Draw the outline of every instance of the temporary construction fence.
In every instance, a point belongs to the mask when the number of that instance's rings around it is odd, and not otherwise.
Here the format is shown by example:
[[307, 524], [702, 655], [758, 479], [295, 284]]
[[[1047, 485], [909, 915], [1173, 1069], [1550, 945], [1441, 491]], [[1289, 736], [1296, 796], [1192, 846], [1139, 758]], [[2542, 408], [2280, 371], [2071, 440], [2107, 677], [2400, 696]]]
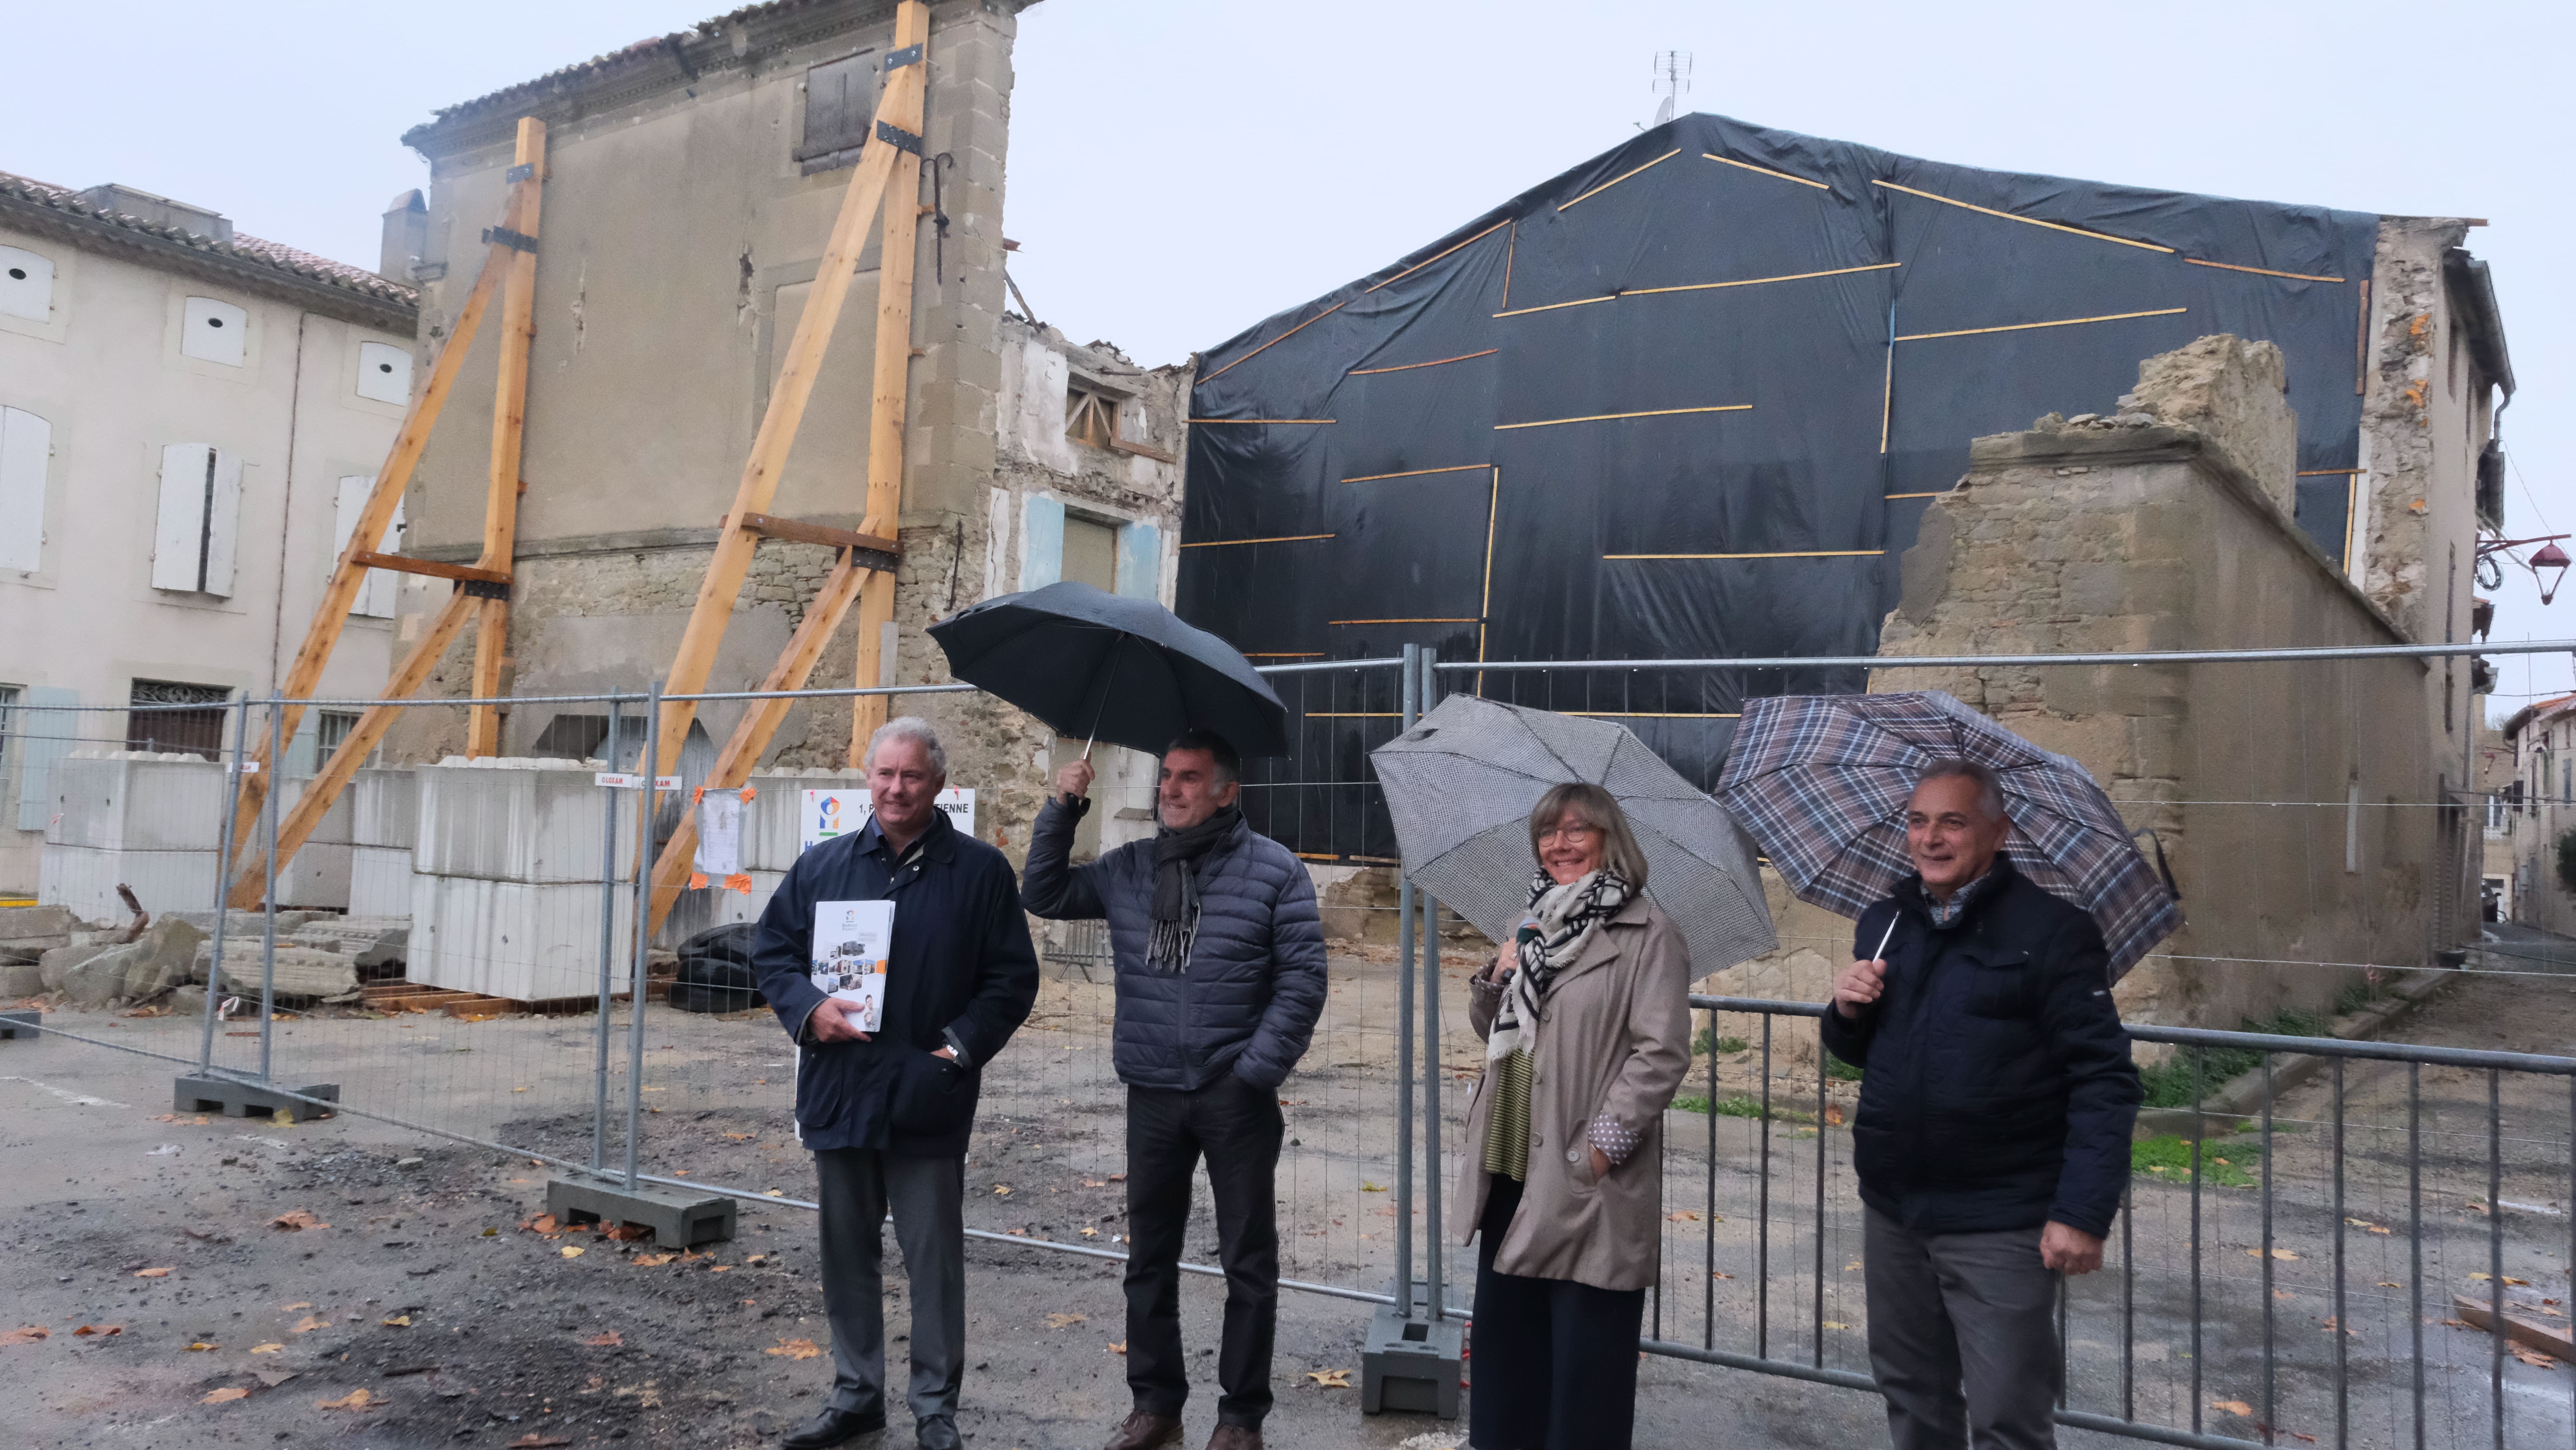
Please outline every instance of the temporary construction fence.
[[[2172, 1444], [2497, 1445], [2576, 1433], [2564, 1371], [2516, 1355], [2565, 1332], [2576, 1227], [2576, 1059], [2300, 1036], [2136, 1026], [2167, 1102], [2140, 1140], [2138, 1172], [2104, 1272], [2066, 1286], [2067, 1425]], [[656, 812], [627, 765], [654, 759], [659, 691], [507, 700], [599, 710], [608, 727], [593, 759], [548, 767], [453, 765], [411, 806], [413, 900], [452, 890], [423, 878], [463, 879], [482, 981], [524, 983], [525, 999], [426, 980], [376, 980], [344, 946], [370, 929], [363, 917], [280, 908], [295, 862], [236, 852], [224, 831], [245, 745], [275, 734], [276, 701], [232, 701], [212, 790], [192, 787], [163, 841], [215, 837], [204, 901], [224, 900], [223, 861], [253, 861], [269, 883], [266, 910], [171, 914], [204, 927], [209, 1011], [50, 1015], [44, 1034], [151, 1058], [295, 1114], [338, 1111], [548, 1163], [569, 1177], [811, 1210], [810, 1175], [792, 1136], [793, 1053], [768, 1012], [682, 1012], [663, 1000], [631, 883], [689, 782], [663, 783]], [[1701, 1030], [1690, 1081], [1665, 1123], [1663, 1276], [1651, 1301], [1648, 1349], [1680, 1359], [1867, 1389], [1859, 1207], [1845, 1132], [1854, 1085], [1814, 1044], [1815, 1003], [1695, 995]], [[1420, 928], [1437, 906], [1402, 884], [1394, 949], [1342, 948], [1310, 1052], [1280, 1095], [1290, 1134], [1278, 1175], [1283, 1282], [1298, 1290], [1385, 1306], [1403, 1296], [1417, 1317], [1466, 1318], [1473, 1260], [1437, 1231], [1468, 1090], [1481, 1057], [1463, 1020], [1463, 977], [1483, 960]], [[1049, 933], [1047, 975], [1028, 1025], [983, 1073], [984, 1107], [969, 1176], [973, 1237], [1036, 1252], [1123, 1259], [1123, 1220], [1072, 1190], [1108, 1188], [1124, 1168], [1121, 1097], [1109, 1053], [1115, 993], [1102, 942], [1080, 929]], [[1386, 735], [1405, 729], [1442, 693], [1536, 669], [1607, 680], [1749, 667], [1746, 661], [1575, 662], [1538, 667], [1441, 662], [1410, 648], [1403, 657], [1268, 669], [1279, 687], [1387, 707]], [[2443, 646], [2382, 649], [1864, 661], [1875, 669], [2326, 661], [2441, 654]], [[391, 787], [353, 807], [352, 841], [398, 837], [404, 810]], [[2194, 809], [2346, 811], [2351, 800], [2192, 802]], [[316, 993], [324, 962], [350, 957], [348, 992]], [[500, 906], [501, 884], [543, 888], [544, 908]], [[411, 956], [422, 957], [444, 925], [413, 915]], [[1369, 780], [1362, 755], [1335, 766], [1336, 787]], [[483, 813], [480, 835], [440, 824], [454, 810]], [[796, 695], [962, 693], [930, 686]], [[2392, 800], [2387, 810], [2442, 810], [2452, 803]], [[164, 766], [128, 756], [82, 768]], [[270, 839], [279, 791], [256, 827]], [[2359, 961], [2310, 964], [2349, 977]]]

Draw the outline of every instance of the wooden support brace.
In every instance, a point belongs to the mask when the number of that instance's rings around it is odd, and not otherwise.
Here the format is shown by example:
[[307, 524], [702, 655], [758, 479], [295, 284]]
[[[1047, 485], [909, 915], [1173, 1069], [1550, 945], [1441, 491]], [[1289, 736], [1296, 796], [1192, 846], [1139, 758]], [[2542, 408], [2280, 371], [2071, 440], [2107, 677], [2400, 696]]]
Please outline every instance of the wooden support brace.
[[453, 564], [399, 555], [390, 555], [368, 551], [355, 556], [362, 566], [452, 580], [507, 585], [512, 578], [508, 571]]
[[[394, 566], [362, 562], [382, 541], [487, 310], [509, 264], [511, 248], [497, 243], [488, 246], [482, 263], [435, 358], [422, 391], [412, 401], [293, 661], [278, 692], [292, 702], [313, 696], [370, 568]], [[272, 776], [265, 735], [248, 753], [261, 769], [243, 776], [238, 794], [234, 840], [249, 843]], [[300, 724], [301, 703], [286, 705], [281, 737], [292, 740]]]
[[903, 546], [895, 539], [762, 514], [748, 514], [739, 521], [739, 528], [764, 537], [857, 551], [861, 568], [890, 571], [897, 566]]
[[[526, 178], [514, 186], [512, 213], [492, 239], [511, 248], [503, 300], [503, 321], [491, 440], [483, 550], [479, 568], [507, 572], [513, 564], [529, 355], [534, 329], [533, 303], [546, 149], [546, 124], [531, 116], [518, 122], [514, 160]], [[472, 692], [479, 699], [504, 694], [504, 669], [508, 648], [508, 598], [486, 595], [477, 599], [477, 632]], [[500, 753], [500, 709], [495, 705], [470, 706], [466, 754], [476, 759]]]
[[[767, 512], [796, 436], [865, 243], [866, 228], [877, 212], [902, 152], [872, 131], [862, 150], [802, 314], [788, 348], [727, 517], [736, 519]], [[738, 527], [721, 531], [665, 685], [670, 694], [689, 695], [703, 691], [759, 537]], [[879, 119], [918, 118], [926, 66], [898, 68], [887, 81]], [[673, 774], [696, 708], [693, 700], [673, 700], [662, 706], [658, 774]], [[922, 0], [904, 0], [898, 7], [895, 47], [927, 43], [928, 11]], [[892, 533], [869, 520], [862, 532]]]
[[[388, 702], [368, 707], [277, 828], [277, 860], [285, 863], [300, 849], [394, 721], [398, 707]], [[461, 630], [478, 602], [460, 591], [450, 596], [408, 655], [397, 665], [380, 699], [387, 702], [402, 700], [416, 693]], [[265, 891], [265, 873], [237, 869], [230, 896], [231, 905], [246, 908], [259, 904]], [[244, 832], [242, 860], [250, 860], [254, 849], [265, 855], [256, 833]]]
[[[917, 153], [897, 156], [882, 222], [877, 328], [875, 336], [865, 531], [899, 537], [906, 432], [914, 298], [921, 208], [902, 204], [918, 199], [922, 160]], [[862, 584], [854, 683], [864, 687], [891, 679], [895, 574], [886, 570]], [[854, 697], [848, 764], [861, 765], [867, 739], [887, 716], [884, 696]], [[923, 127], [924, 96], [917, 90], [904, 98], [905, 109], [892, 117], [896, 126], [919, 132]]]

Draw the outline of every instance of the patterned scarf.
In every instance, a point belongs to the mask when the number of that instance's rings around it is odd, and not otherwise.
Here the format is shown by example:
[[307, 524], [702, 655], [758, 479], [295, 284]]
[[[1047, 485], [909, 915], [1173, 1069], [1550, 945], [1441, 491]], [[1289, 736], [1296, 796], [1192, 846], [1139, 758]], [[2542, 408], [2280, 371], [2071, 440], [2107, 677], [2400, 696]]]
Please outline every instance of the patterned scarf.
[[1201, 912], [1196, 873], [1200, 861], [1208, 852], [1229, 838], [1244, 818], [1239, 806], [1226, 806], [1197, 825], [1179, 830], [1160, 828], [1153, 847], [1156, 866], [1147, 959], [1149, 969], [1176, 974], [1186, 970]]
[[1536, 929], [1523, 935], [1517, 945], [1518, 966], [1504, 986], [1503, 998], [1488, 1037], [1488, 1061], [1500, 1060], [1515, 1051], [1528, 1052], [1533, 1044], [1539, 1005], [1557, 972], [1574, 963], [1602, 921], [1618, 912], [1632, 894], [1630, 884], [1613, 868], [1606, 865], [1573, 882], [1559, 885], [1542, 870], [1534, 872], [1530, 887], [1530, 910]]

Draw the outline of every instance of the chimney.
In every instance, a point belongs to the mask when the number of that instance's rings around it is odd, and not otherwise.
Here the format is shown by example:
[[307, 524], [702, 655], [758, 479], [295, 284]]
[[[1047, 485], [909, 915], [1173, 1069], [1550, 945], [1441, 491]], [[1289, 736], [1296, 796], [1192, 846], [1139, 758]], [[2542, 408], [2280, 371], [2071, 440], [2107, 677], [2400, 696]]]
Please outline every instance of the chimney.
[[78, 194], [84, 202], [100, 210], [130, 215], [154, 225], [178, 229], [195, 236], [230, 245], [234, 237], [231, 221], [217, 213], [115, 183], [91, 187]]
[[407, 285], [414, 281], [414, 267], [420, 262], [426, 246], [427, 220], [424, 196], [420, 190], [412, 189], [395, 197], [383, 214], [379, 274], [387, 279]]

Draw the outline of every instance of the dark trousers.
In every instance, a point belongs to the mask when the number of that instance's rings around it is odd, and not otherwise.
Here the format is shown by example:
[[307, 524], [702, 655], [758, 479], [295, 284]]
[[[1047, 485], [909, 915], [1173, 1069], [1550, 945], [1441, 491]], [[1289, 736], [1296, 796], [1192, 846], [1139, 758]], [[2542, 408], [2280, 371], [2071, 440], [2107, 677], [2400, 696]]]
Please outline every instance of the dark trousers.
[[1217, 1368], [1220, 1422], [1258, 1428], [1274, 1402], [1270, 1381], [1278, 1287], [1274, 1179], [1285, 1123], [1274, 1093], [1230, 1073], [1194, 1092], [1129, 1087], [1127, 1122], [1127, 1181], [1131, 1255], [1124, 1282], [1127, 1305], [1127, 1374], [1136, 1409], [1178, 1418], [1190, 1390], [1179, 1322], [1179, 1264], [1184, 1250], [1194, 1171], [1204, 1155], [1212, 1191], [1227, 1292]]
[[1631, 1444], [1645, 1290], [1610, 1291], [1572, 1281], [1510, 1275], [1494, 1269], [1495, 1253], [1523, 1196], [1521, 1180], [1494, 1177], [1479, 1227], [1478, 1271], [1471, 1333], [1469, 1443], [1476, 1450], [1622, 1450]]
[[912, 1303], [908, 1402], [921, 1446], [945, 1450], [960, 1444], [954, 1421], [964, 1369], [965, 1336], [961, 1157], [915, 1157], [876, 1150], [844, 1149], [816, 1151], [821, 1227], [821, 1275], [835, 1368], [831, 1407], [862, 1412], [882, 1408], [885, 1380], [881, 1255], [883, 1225], [890, 1208], [909, 1281]]
[[1873, 1208], [1865, 1219], [1865, 1271], [1871, 1362], [1887, 1408], [1893, 1450], [2047, 1450], [2055, 1445], [2053, 1409], [2062, 1367], [2054, 1317], [2059, 1275], [2044, 1266], [2039, 1251], [2040, 1229], [1938, 1234], [1915, 1233]]

